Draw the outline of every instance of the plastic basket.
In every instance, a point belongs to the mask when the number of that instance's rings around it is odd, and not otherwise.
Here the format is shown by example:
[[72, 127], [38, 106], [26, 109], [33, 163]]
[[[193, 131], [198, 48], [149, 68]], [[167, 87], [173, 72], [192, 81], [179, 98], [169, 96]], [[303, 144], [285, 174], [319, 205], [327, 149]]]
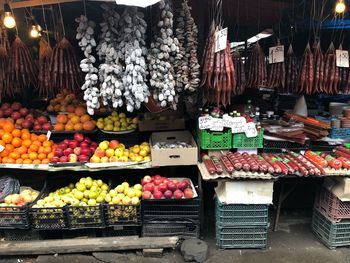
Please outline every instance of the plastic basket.
[[216, 224], [221, 227], [228, 226], [268, 226], [268, 205], [260, 204], [247, 205], [243, 204], [222, 204], [216, 197]]
[[40, 240], [42, 239], [39, 232], [28, 229], [4, 229], [3, 232], [3, 236], [4, 240], [9, 241], [23, 241]]
[[329, 137], [333, 139], [348, 139], [350, 136], [350, 128], [332, 128], [330, 131]]
[[334, 224], [324, 216], [318, 211], [314, 210], [312, 222], [312, 229], [314, 233], [328, 248], [333, 249], [340, 246], [350, 246], [350, 220], [344, 220], [338, 223]]
[[216, 243], [219, 248], [238, 248], [242, 249], [253, 248], [266, 248], [267, 244], [267, 238], [268, 226], [264, 226], [256, 227], [258, 226], [242, 227], [224, 227], [216, 226]]
[[166, 221], [170, 219], [174, 220], [178, 219], [179, 220], [184, 220], [189, 219], [190, 221], [199, 222], [201, 201], [199, 197], [191, 199], [173, 200], [142, 200], [142, 218], [143, 222], [146, 222], [156, 220], [166, 220]]
[[228, 131], [218, 132], [203, 130], [198, 130], [199, 139], [201, 148], [204, 149], [230, 149], [232, 146], [232, 134], [231, 129], [226, 130]]
[[40, 208], [36, 208], [30, 207], [29, 210], [29, 215], [31, 227], [34, 229], [43, 230], [47, 230], [64, 229], [68, 228], [67, 219], [67, 214], [66, 207], [60, 207]]
[[141, 224], [141, 206], [139, 205], [133, 205], [113, 204], [103, 204], [104, 214], [105, 219], [106, 223], [106, 226], [113, 226], [122, 225], [137, 226]]
[[350, 201], [346, 202], [341, 201], [340, 199], [331, 192], [326, 189], [322, 187], [323, 188], [320, 187], [316, 196], [314, 205], [316, 209], [333, 222], [339, 222], [343, 219], [350, 219]]
[[199, 237], [200, 232], [200, 228], [199, 223], [196, 223], [188, 221], [155, 221], [151, 223], [144, 223], [142, 227], [142, 237], [161, 237], [178, 236], [182, 238], [188, 238]]
[[263, 139], [264, 131], [265, 130], [261, 129], [260, 130], [257, 137], [248, 138], [244, 133], [233, 134], [232, 137], [232, 148], [263, 148]]
[[263, 142], [264, 147], [263, 147], [262, 151], [265, 153], [282, 153], [285, 149], [297, 152], [309, 149], [309, 145], [310, 143], [308, 141], [303, 144], [296, 143], [294, 142], [284, 141], [280, 141], [266, 140], [266, 138]]
[[69, 229], [93, 228], [101, 228], [105, 227], [102, 204], [98, 205], [92, 206], [67, 206], [67, 216]]
[[28, 229], [29, 227], [28, 207], [27, 205], [19, 207], [17, 206], [10, 206], [0, 207], [0, 228], [6, 228], [15, 229], [13, 228], [22, 229]]

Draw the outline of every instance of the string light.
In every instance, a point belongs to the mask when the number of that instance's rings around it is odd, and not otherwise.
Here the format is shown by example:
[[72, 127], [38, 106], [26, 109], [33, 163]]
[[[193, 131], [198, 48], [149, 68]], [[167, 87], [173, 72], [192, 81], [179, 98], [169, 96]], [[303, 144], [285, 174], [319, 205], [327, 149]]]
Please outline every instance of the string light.
[[13, 16], [9, 5], [7, 4], [5, 4], [4, 7], [4, 17], [3, 22], [6, 28], [10, 28], [10, 29], [15, 27], [16, 26], [16, 22]]
[[41, 35], [40, 34], [36, 26], [34, 25], [33, 24], [30, 32], [30, 36], [33, 38], [37, 38]]
[[336, 3], [335, 8], [335, 12], [339, 14], [340, 14], [344, 13], [346, 9], [346, 4], [345, 6], [344, 0], [340, 0]]

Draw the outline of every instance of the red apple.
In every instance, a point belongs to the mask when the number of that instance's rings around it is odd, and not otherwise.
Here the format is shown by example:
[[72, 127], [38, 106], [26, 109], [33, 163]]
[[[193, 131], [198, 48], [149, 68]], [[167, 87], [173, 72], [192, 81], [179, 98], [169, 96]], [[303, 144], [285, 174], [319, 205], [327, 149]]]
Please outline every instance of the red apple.
[[173, 179], [172, 182], [177, 186], [179, 182], [177, 179]]
[[10, 108], [8, 108], [4, 110], [4, 113], [5, 117], [10, 117], [13, 112], [14, 111]]
[[153, 192], [153, 198], [156, 199], [161, 199], [163, 197], [163, 193], [159, 191], [155, 191], [157, 192]]
[[164, 195], [165, 199], [171, 199], [173, 195], [172, 191], [168, 190], [164, 192]]
[[178, 189], [180, 189], [182, 191], [186, 189], [188, 186], [189, 188], [188, 182], [184, 180], [182, 180], [178, 185]]
[[49, 161], [52, 163], [58, 163], [60, 159], [60, 157], [59, 156], [55, 156]]
[[95, 147], [96, 149], [98, 145], [97, 142], [91, 142], [90, 145], [90, 147]]
[[62, 149], [63, 150], [67, 149], [68, 148], [68, 144], [64, 142], [62, 142], [58, 144], [58, 148]]
[[90, 146], [88, 142], [82, 141], [84, 142], [82, 142], [78, 145], [82, 148], [86, 148]]
[[89, 149], [92, 154], [96, 151], [96, 147], [90, 146]]
[[153, 192], [154, 191], [154, 187], [153, 183], [146, 183], [143, 187], [143, 191], [148, 191]]
[[168, 189], [173, 192], [177, 190], [177, 185], [172, 181], [170, 181], [167, 185]]
[[16, 111], [17, 112], [13, 112], [11, 115], [11, 118], [16, 121], [18, 119], [22, 116], [21, 115], [20, 113]]
[[180, 190], [176, 190], [174, 193], [174, 198], [177, 199], [182, 199], [183, 197], [183, 192]]
[[151, 177], [153, 177], [153, 179], [161, 179], [163, 178], [159, 175], [155, 175]]
[[119, 145], [119, 141], [115, 140], [111, 140], [109, 143], [108, 147], [112, 149], [116, 149]]
[[155, 185], [154, 188], [153, 192], [157, 191], [161, 191], [159, 189], [159, 185]]
[[22, 106], [21, 103], [18, 102], [14, 102], [11, 106], [11, 108], [15, 111], [19, 111], [20, 110]]
[[81, 148], [81, 155], [91, 156], [92, 153], [91, 152], [89, 148]]
[[162, 182], [162, 180], [160, 179], [154, 179], [153, 181], [155, 185], [160, 185]]
[[63, 153], [64, 155], [68, 157], [69, 155], [73, 153], [73, 149], [69, 148], [68, 148], [64, 150]]
[[91, 144], [92, 141], [91, 140], [89, 137], [85, 137], [83, 141], [84, 142], [89, 143], [87, 144]]
[[56, 148], [54, 152], [54, 155], [58, 157], [61, 157], [63, 154], [63, 149], [59, 148]]
[[150, 199], [151, 199], [152, 195], [153, 194], [149, 191], [146, 191], [142, 192], [142, 195], [143, 199], [147, 200]]
[[168, 190], [167, 184], [163, 183], [159, 184], [159, 191], [161, 191], [163, 193]]
[[3, 105], [2, 103], [1, 109], [4, 110], [10, 108], [11, 105], [8, 103], [4, 103]]
[[68, 157], [63, 155], [64, 156], [62, 156], [59, 158], [59, 162], [66, 163], [64, 162], [68, 162]]
[[51, 127], [50, 123], [46, 123], [42, 125], [42, 130], [48, 131], [52, 128]]
[[69, 139], [64, 139], [64, 141], [62, 141], [68, 145], [70, 141]]
[[43, 116], [41, 116], [37, 118], [38, 123], [42, 125], [48, 122], [48, 121], [47, 117]]
[[29, 111], [27, 108], [21, 108], [19, 111], [22, 117], [23, 116], [24, 117], [28, 115]]
[[71, 140], [69, 143], [69, 148], [73, 149], [77, 147], [78, 146], [78, 142], [75, 140]]
[[184, 190], [184, 194], [185, 198], [193, 198], [193, 194], [194, 196], [193, 191], [191, 188], [187, 188]]
[[80, 162], [88, 162], [90, 158], [88, 155], [84, 155], [82, 154], [78, 156], [78, 158]]
[[34, 122], [34, 118], [32, 114], [29, 114], [26, 116], [25, 117], [26, 120], [30, 120], [30, 121]]
[[32, 126], [32, 124], [30, 120], [24, 120], [22, 123], [22, 127], [26, 129], [30, 129]]
[[42, 128], [42, 126], [38, 124], [36, 125], [34, 125], [33, 129], [36, 131], [40, 131]]
[[79, 155], [83, 152], [82, 151], [81, 147], [76, 147], [77, 148], [74, 148], [73, 152], [75, 153], [73, 154]]
[[141, 180], [143, 180], [143, 184], [149, 183], [153, 180], [152, 179], [149, 175], [145, 175], [147, 176], [143, 176], [145, 177]]
[[167, 185], [170, 181], [168, 178], [164, 177], [162, 180], [163, 183]]
[[103, 150], [99, 148], [98, 147], [95, 151], [95, 155], [101, 158], [102, 156], [103, 158], [106, 154], [107, 153]]
[[76, 133], [75, 135], [74, 133], [74, 140], [76, 140], [78, 142], [82, 142], [84, 139], [84, 135], [80, 133]]

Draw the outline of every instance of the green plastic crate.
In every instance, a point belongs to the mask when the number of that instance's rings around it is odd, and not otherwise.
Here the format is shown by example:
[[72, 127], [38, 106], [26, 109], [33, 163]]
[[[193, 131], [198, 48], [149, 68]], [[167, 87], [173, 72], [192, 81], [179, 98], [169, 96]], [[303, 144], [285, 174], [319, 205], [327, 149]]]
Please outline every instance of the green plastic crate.
[[350, 246], [350, 219], [340, 221], [339, 223], [333, 223], [318, 211], [314, 210], [312, 221], [312, 229], [314, 233], [328, 248], [333, 249], [340, 246]]
[[231, 129], [226, 130], [228, 131], [218, 132], [203, 130], [198, 130], [199, 139], [201, 148], [204, 149], [230, 149], [232, 145], [232, 134]]
[[244, 133], [233, 134], [232, 137], [232, 148], [263, 148], [263, 141], [264, 129], [260, 129], [260, 130], [257, 137], [248, 138]]

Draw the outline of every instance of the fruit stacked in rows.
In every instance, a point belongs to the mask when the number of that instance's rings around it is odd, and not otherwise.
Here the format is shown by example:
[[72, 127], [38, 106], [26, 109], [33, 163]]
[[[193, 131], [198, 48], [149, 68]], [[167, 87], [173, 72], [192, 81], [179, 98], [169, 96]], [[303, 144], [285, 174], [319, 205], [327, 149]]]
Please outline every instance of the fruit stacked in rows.
[[53, 163], [64, 163], [69, 162], [73, 163], [78, 162], [88, 162], [90, 158], [95, 151], [97, 147], [97, 143], [90, 140], [90, 138], [86, 137], [82, 134], [77, 133], [74, 135], [74, 139], [70, 140], [66, 139], [58, 144], [54, 152], [54, 156], [51, 161]]
[[77, 106], [83, 106], [83, 104], [82, 100], [78, 99], [75, 94], [70, 92], [67, 90], [63, 90], [63, 92], [57, 94], [56, 98], [50, 100], [50, 104], [47, 108], [48, 111], [53, 112], [53, 111], [58, 112], [68, 112], [68, 111], [73, 109]]
[[131, 146], [128, 150], [125, 145], [116, 140], [110, 141], [104, 141], [100, 143], [93, 156], [91, 157], [90, 162], [95, 163], [121, 162], [127, 162], [129, 161], [134, 162], [149, 161], [151, 160], [149, 143], [145, 142], [141, 143], [143, 144]]
[[59, 189], [51, 193], [47, 196], [37, 201], [33, 208], [41, 208], [58, 207], [62, 207], [66, 205], [79, 206], [95, 205], [103, 202], [107, 194], [108, 189], [108, 185], [101, 180], [93, 180], [90, 176], [85, 178], [81, 178], [75, 185], [72, 183], [65, 187]]
[[82, 106], [77, 106], [79, 107], [74, 107], [68, 110], [70, 111], [66, 114], [58, 114], [57, 116], [56, 123], [54, 126], [54, 130], [57, 131], [90, 131], [94, 130], [96, 126], [95, 122], [86, 112], [86, 108]]
[[111, 115], [105, 118], [99, 118], [97, 122], [97, 127], [102, 130], [109, 131], [119, 132], [124, 131], [132, 130], [137, 128], [138, 119], [137, 117], [133, 118], [127, 118], [125, 113], [122, 113], [112, 112]]
[[[28, 189], [24, 189], [26, 190], [22, 190], [19, 194], [13, 194], [6, 196], [3, 203], [0, 203], [0, 206], [22, 206], [32, 202], [38, 197], [39, 193], [38, 191]], [[0, 210], [1, 212], [1, 207]]]
[[185, 179], [181, 180], [173, 179], [172, 180], [162, 176], [158, 175], [152, 176], [145, 176], [142, 180], [142, 196], [144, 200], [153, 199], [184, 199], [193, 198], [194, 194], [189, 179]]
[[54, 155], [54, 151], [56, 147], [52, 140], [47, 140], [47, 136], [45, 134], [37, 135], [28, 131], [30, 130], [24, 129], [20, 130], [15, 128], [14, 124], [9, 121], [0, 121], [0, 145], [2, 145], [0, 152], [0, 162], [4, 163], [29, 164], [46, 164], [50, 162]]
[[128, 182], [123, 182], [123, 183], [110, 190], [108, 194], [106, 195], [105, 199], [106, 203], [111, 204], [122, 204], [127, 205], [132, 204], [136, 205], [140, 203], [140, 198], [142, 194], [142, 187], [139, 183], [131, 187]]

